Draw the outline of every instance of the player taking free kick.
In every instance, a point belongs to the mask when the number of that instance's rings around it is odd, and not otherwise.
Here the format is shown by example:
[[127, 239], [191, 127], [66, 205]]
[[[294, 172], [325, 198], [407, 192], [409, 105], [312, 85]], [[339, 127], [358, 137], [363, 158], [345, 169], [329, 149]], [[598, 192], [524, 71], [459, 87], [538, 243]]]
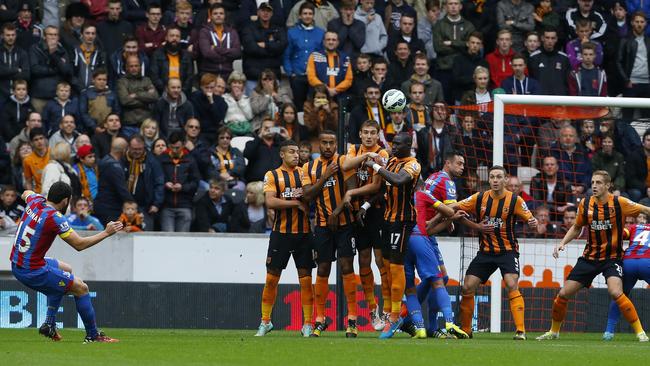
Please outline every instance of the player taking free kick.
[[86, 332], [84, 343], [101, 342], [111, 343], [119, 341], [107, 336], [96, 328], [95, 312], [91, 302], [88, 286], [79, 278], [73, 275], [71, 267], [67, 264], [45, 256], [57, 235], [76, 250], [80, 251], [91, 247], [122, 229], [121, 222], [109, 222], [103, 232], [87, 237], [80, 237], [70, 226], [62, 214], [68, 206], [72, 192], [71, 187], [63, 182], [55, 182], [50, 189], [47, 198], [28, 190], [22, 193], [22, 198], [27, 204], [18, 226], [10, 258], [12, 265], [12, 271], [16, 279], [28, 287], [47, 296], [47, 310], [45, 323], [39, 329], [40, 334], [55, 341], [63, 339], [56, 329], [55, 318], [64, 295], [70, 294], [74, 296], [77, 310], [84, 324]]
[[553, 256], [558, 259], [559, 251], [563, 251], [566, 245], [580, 235], [583, 226], [587, 226], [589, 230], [589, 237], [583, 253], [569, 274], [567, 280], [554, 301], [552, 309], [552, 324], [550, 330], [537, 338], [537, 340], [549, 340], [559, 338], [559, 332], [566, 315], [568, 300], [574, 296], [582, 287], [588, 288], [596, 276], [601, 274], [605, 277], [609, 294], [618, 306], [622, 314], [631, 325], [640, 342], [650, 341], [643, 329], [635, 308], [631, 301], [623, 292], [623, 281], [622, 260], [623, 256], [622, 245], [624, 224], [626, 216], [636, 216], [641, 212], [650, 216], [650, 208], [633, 202], [626, 198], [614, 195], [609, 192], [612, 186], [610, 175], [605, 171], [595, 171], [592, 176], [591, 185], [593, 195], [585, 197], [579, 204], [576, 222], [569, 230], [559, 244], [555, 246]]

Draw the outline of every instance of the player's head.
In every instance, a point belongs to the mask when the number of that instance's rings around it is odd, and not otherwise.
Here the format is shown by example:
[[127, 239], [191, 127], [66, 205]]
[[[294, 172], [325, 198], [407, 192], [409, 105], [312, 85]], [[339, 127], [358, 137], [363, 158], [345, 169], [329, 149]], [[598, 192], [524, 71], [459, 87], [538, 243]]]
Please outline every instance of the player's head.
[[570, 206], [568, 207], [567, 207], [563, 215], [563, 225], [567, 228], [568, 228], [574, 225], [576, 221], [577, 215], [577, 207], [575, 206]]
[[398, 158], [404, 158], [410, 156], [412, 143], [412, 137], [410, 133], [402, 132], [397, 134], [394, 138], [392, 143], [392, 147], [393, 155]]
[[464, 168], [465, 164], [465, 160], [461, 152], [455, 150], [451, 150], [444, 155], [444, 170], [448, 172], [452, 178], [457, 178], [463, 175]]
[[49, 201], [56, 209], [62, 213], [64, 213], [69, 203], [72, 194], [72, 190], [69, 184], [61, 181], [57, 181], [51, 186], [47, 196], [47, 201]]
[[298, 144], [294, 141], [289, 139], [284, 141], [280, 145], [280, 156], [285, 166], [292, 168], [296, 167], [299, 163], [299, 148]]
[[129, 200], [128, 200], [124, 202], [122, 207], [122, 211], [129, 219], [134, 217], [137, 214], [138, 210], [138, 205], [135, 201]]
[[367, 120], [362, 123], [359, 133], [359, 136], [361, 140], [363, 145], [367, 147], [371, 147], [375, 146], [378, 142], [379, 138], [380, 127], [378, 123], [374, 120]]
[[606, 196], [609, 192], [611, 188], [611, 177], [607, 171], [602, 170], [598, 170], [592, 173], [591, 186], [594, 196], [598, 198], [602, 198]]
[[488, 173], [488, 178], [491, 189], [495, 192], [501, 193], [505, 188], [508, 176], [507, 172], [505, 168], [501, 166], [496, 165], [491, 167]]
[[319, 143], [321, 156], [322, 156], [326, 159], [330, 159], [336, 153], [337, 147], [337, 140], [336, 133], [331, 130], [322, 130], [319, 135]]

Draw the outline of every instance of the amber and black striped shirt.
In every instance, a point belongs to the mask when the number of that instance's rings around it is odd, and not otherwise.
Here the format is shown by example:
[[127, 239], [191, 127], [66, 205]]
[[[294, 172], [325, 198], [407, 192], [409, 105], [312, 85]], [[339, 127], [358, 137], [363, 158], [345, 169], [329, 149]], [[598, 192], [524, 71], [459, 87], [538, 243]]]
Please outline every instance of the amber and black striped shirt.
[[617, 197], [609, 193], [606, 202], [602, 203], [592, 196], [588, 196], [580, 202], [576, 219], [576, 226], [587, 226], [589, 230], [589, 236], [583, 254], [584, 259], [600, 261], [611, 259], [620, 260], [623, 256], [623, 252], [622, 248], [624, 223], [627, 216], [637, 216], [640, 212], [640, 206], [632, 201], [623, 197]]
[[[367, 148], [359, 144], [351, 145], [348, 151], [347, 156], [351, 158], [359, 156], [369, 152], [375, 153], [381, 156], [387, 162], [389, 158], [388, 152], [378, 144], [371, 148]], [[373, 169], [362, 165], [356, 169], [357, 181], [357, 187], [362, 187], [371, 184], [376, 173]], [[358, 209], [358, 203], [369, 199], [371, 197], [359, 197], [354, 200], [355, 205], [355, 209]], [[376, 203], [376, 207], [380, 207], [379, 203]]]
[[[344, 172], [339, 167], [339, 171], [330, 177], [324, 184], [321, 191], [316, 198], [316, 213], [317, 225], [320, 227], [326, 227], [328, 218], [341, 202], [346, 192], [345, 181], [354, 176], [355, 171], [351, 170]], [[345, 160], [345, 156], [340, 156], [336, 154], [329, 160], [324, 160], [321, 156], [319, 159], [306, 163], [303, 167], [304, 173], [302, 184], [305, 186], [315, 184], [321, 177], [330, 163], [336, 162], [340, 167]], [[354, 222], [354, 214], [346, 207], [339, 216], [339, 226], [347, 225]]]
[[[303, 185], [302, 182], [304, 174], [302, 168], [298, 167], [290, 170], [282, 166], [266, 173], [264, 179], [264, 192], [271, 192], [275, 194], [275, 197], [285, 200], [299, 200], [303, 193], [302, 190]], [[276, 232], [294, 234], [311, 232], [307, 214], [297, 208], [289, 208], [287, 209], [276, 209], [274, 221], [272, 230]]]
[[515, 220], [517, 216], [523, 220], [527, 221], [533, 217], [524, 200], [511, 192], [506, 190], [503, 196], [497, 197], [493, 191], [479, 192], [471, 196], [460, 202], [459, 209], [465, 211], [474, 215], [479, 223], [485, 220], [494, 227], [494, 232], [479, 234], [480, 246], [480, 251], [485, 253], [496, 254], [512, 251], [518, 252], [518, 243], [515, 234]]
[[386, 181], [386, 200], [387, 204], [384, 216], [385, 221], [392, 223], [397, 222], [412, 222], [416, 221], [416, 214], [414, 206], [414, 200], [415, 188], [417, 185], [421, 171], [421, 167], [416, 158], [412, 157], [402, 158], [391, 157], [386, 166], [386, 170], [397, 174], [401, 170], [407, 171], [412, 178], [411, 182], [400, 186], [395, 186]]

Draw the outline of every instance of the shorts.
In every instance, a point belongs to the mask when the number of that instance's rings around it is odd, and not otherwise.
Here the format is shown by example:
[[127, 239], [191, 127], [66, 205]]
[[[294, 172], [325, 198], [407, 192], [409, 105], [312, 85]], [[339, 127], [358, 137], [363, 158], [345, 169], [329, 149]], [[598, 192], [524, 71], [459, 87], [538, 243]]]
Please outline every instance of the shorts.
[[466, 272], [466, 275], [472, 275], [481, 279], [482, 283], [487, 282], [490, 276], [499, 268], [503, 277], [506, 274], [515, 274], [519, 275], [520, 271], [519, 264], [519, 253], [513, 251], [509, 251], [501, 254], [488, 254], [479, 251], [476, 256], [471, 262]]
[[311, 233], [289, 234], [272, 231], [270, 237], [266, 263], [267, 268], [271, 268], [281, 270], [285, 269], [291, 256], [293, 256], [296, 268], [304, 268], [309, 269], [314, 268], [313, 253], [311, 241]]
[[405, 255], [408, 249], [408, 245], [415, 223], [413, 222], [397, 222], [389, 223], [387, 222], [385, 226], [385, 233], [383, 236], [384, 242], [384, 246], [382, 250], [383, 257], [390, 260], [390, 263], [397, 264], [403, 264]]
[[12, 263], [12, 272], [17, 280], [26, 286], [34, 290], [42, 293], [48, 296], [61, 295], [65, 295], [70, 289], [74, 281], [74, 275], [69, 272], [58, 269], [58, 260], [51, 258], [45, 258], [46, 265], [38, 269], [24, 269]]
[[603, 277], [606, 279], [613, 276], [614, 277], [623, 278], [623, 262], [620, 260], [616, 260], [610, 259], [602, 261], [598, 261], [588, 260], [582, 257], [580, 257], [566, 279], [581, 283], [585, 287], [590, 287], [592, 282], [595, 277], [602, 273]]
[[382, 239], [381, 235], [383, 219], [381, 210], [377, 208], [370, 208], [367, 212], [364, 221], [364, 225], [356, 224], [355, 233], [357, 248], [359, 251], [370, 248], [381, 249], [382, 247]]
[[356, 240], [354, 234], [354, 229], [352, 225], [347, 225], [345, 226], [341, 226], [336, 232], [332, 232], [329, 228], [323, 227], [317, 227], [314, 229], [313, 240], [314, 248], [316, 252], [316, 262], [321, 263], [332, 262], [339, 258], [355, 257], [356, 253]]
[[406, 289], [415, 287], [415, 270], [417, 269], [418, 276], [423, 281], [430, 279], [437, 280], [443, 277], [435, 251], [434, 246], [429, 237], [418, 234], [410, 235], [408, 245], [408, 249], [404, 261], [404, 266], [406, 278]]
[[443, 266], [444, 264], [444, 260], [435, 236], [429, 236], [429, 238], [433, 245], [433, 249], [439, 265]]
[[632, 258], [628, 259], [623, 259], [623, 275], [624, 290], [627, 294], [632, 289], [638, 280], [642, 280], [649, 284], [650, 284], [650, 259], [646, 258]]

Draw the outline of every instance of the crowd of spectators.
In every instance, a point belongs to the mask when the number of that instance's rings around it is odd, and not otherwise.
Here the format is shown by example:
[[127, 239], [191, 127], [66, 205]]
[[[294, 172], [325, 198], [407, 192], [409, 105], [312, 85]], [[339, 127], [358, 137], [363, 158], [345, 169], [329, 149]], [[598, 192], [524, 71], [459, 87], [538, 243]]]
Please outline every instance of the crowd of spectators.
[[[394, 134], [407, 131], [414, 136], [412, 151], [422, 164], [424, 176], [441, 168], [446, 150], [463, 150], [468, 165], [458, 184], [461, 197], [482, 188], [481, 167], [490, 164], [493, 143], [491, 114], [484, 107], [496, 94], [650, 97], [650, 41], [643, 1], [593, 0], [278, 0], [70, 1], [0, 0], [0, 142], [8, 147], [0, 152], [1, 228], [12, 228], [23, 209], [17, 193], [29, 188], [45, 195], [54, 181], [69, 181], [75, 194], [68, 218], [75, 229], [99, 230], [110, 220], [121, 219], [129, 231], [266, 232], [273, 219], [273, 212], [265, 209], [261, 182], [266, 172], [280, 165], [279, 144], [287, 138], [300, 143], [301, 163], [318, 153], [315, 139], [320, 131], [344, 129], [347, 143], [359, 143], [359, 126], [368, 119], [379, 121], [381, 142], [388, 151]], [[641, 137], [629, 123], [635, 116], [650, 117], [650, 109], [625, 111], [593, 119], [507, 117], [504, 139], [505, 165], [514, 178], [511, 185], [549, 225], [541, 225], [534, 236], [555, 235], [565, 230], [578, 202], [589, 194], [591, 172], [606, 169], [613, 178], [614, 194], [650, 202], [650, 130]], [[409, 100], [404, 113], [389, 113], [381, 107], [381, 95], [389, 89], [401, 89]], [[537, 168], [540, 172], [524, 185], [516, 176], [521, 166]], [[249, 141], [237, 148], [230, 141], [243, 136]]]

